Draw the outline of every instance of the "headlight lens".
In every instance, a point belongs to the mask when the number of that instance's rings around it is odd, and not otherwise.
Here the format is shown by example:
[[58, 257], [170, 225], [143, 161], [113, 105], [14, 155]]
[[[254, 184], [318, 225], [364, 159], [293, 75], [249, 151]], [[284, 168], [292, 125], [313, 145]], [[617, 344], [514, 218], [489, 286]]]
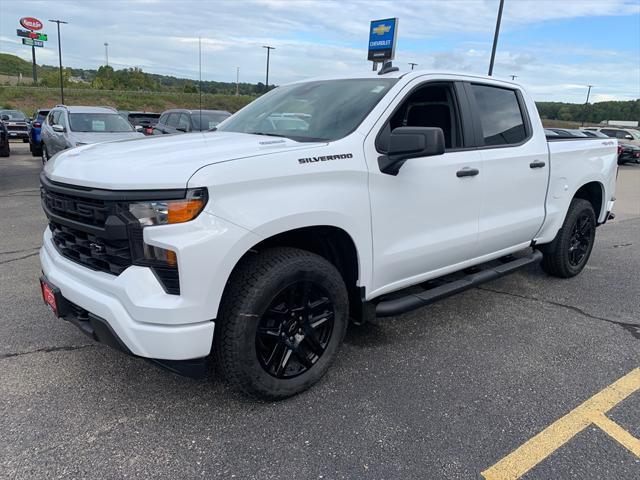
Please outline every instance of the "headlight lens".
[[137, 218], [142, 226], [149, 226], [182, 223], [192, 220], [198, 216], [206, 204], [207, 198], [207, 192], [205, 188], [188, 189], [185, 199], [160, 201], [153, 201], [133, 203], [129, 204], [129, 210], [132, 215]]

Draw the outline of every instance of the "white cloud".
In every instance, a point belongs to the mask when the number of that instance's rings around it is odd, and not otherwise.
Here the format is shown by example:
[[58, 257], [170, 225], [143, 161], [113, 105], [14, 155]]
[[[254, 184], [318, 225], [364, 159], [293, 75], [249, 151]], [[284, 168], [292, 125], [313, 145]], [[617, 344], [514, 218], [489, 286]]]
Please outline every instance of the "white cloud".
[[[15, 53], [26, 59], [30, 58], [30, 50], [13, 41], [18, 17], [27, 15], [68, 20], [70, 24], [62, 26], [63, 63], [75, 67], [96, 68], [104, 62], [104, 42], [109, 41], [110, 62], [119, 68], [138, 66], [150, 72], [198, 78], [198, 36], [202, 36], [203, 78], [235, 82], [236, 65], [240, 67], [240, 81], [264, 82], [266, 54], [262, 44], [277, 47], [271, 54], [270, 82], [281, 83], [326, 73], [357, 73], [372, 68], [364, 57], [369, 19], [396, 16], [400, 18], [400, 37], [396, 62], [403, 70], [408, 68], [407, 61], [418, 62], [420, 67], [486, 73], [498, 0], [352, 0], [348, 1], [298, 0], [177, 1], [151, 0], [124, 1], [104, 0], [58, 0], [54, 1], [0, 0], [0, 51]], [[506, 1], [500, 46], [496, 62], [496, 75], [518, 75], [517, 80], [529, 86], [537, 99], [580, 101], [580, 90], [561, 87], [569, 84], [592, 83], [601, 94], [622, 98], [639, 97], [640, 69], [628, 56], [598, 48], [598, 39], [557, 47], [552, 37], [535, 45], [514, 47], [504, 40], [510, 34], [547, 22], [589, 16], [640, 15], [640, 4], [634, 0], [513, 0]], [[53, 25], [45, 22], [49, 40], [46, 47], [38, 51], [40, 62], [57, 65], [56, 34]], [[631, 44], [640, 34], [629, 32]]]

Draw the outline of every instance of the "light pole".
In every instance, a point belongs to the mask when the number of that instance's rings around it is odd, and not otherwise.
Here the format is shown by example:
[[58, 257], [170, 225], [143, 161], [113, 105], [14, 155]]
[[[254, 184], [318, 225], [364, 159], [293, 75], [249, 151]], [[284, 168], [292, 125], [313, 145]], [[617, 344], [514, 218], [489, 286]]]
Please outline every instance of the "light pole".
[[262, 47], [267, 49], [267, 53], [266, 74], [266, 82], [265, 91], [268, 92], [269, 88], [269, 69], [270, 51], [275, 49], [275, 47], [269, 46], [264, 46]]
[[57, 24], [58, 43], [59, 57], [59, 70], [60, 78], [61, 100], [62, 104], [64, 104], [64, 97], [63, 80], [63, 76], [61, 56], [61, 47], [60, 28], [60, 24], [66, 24], [69, 22], [58, 20], [50, 20], [49, 21]]
[[583, 117], [582, 121], [581, 126], [584, 126], [585, 120], [588, 104], [591, 88], [594, 86], [592, 85], [587, 85], [588, 89], [586, 100], [584, 108]]
[[239, 94], [239, 66], [237, 66], [236, 69], [237, 69], [236, 76], [236, 94], [234, 95], [238, 96]]
[[410, 67], [411, 65], [411, 70], [414, 70], [414, 66], [415, 66], [419, 65], [417, 63], [409, 62]]
[[504, 0], [500, 0], [499, 8], [498, 13], [495, 30], [492, 50], [489, 69], [488, 76], [492, 76], [494, 64], [497, 45], [502, 15], [504, 4]]
[[108, 55], [108, 48], [109, 44], [106, 42], [104, 43], [105, 51], [105, 60], [107, 68], [109, 66]]

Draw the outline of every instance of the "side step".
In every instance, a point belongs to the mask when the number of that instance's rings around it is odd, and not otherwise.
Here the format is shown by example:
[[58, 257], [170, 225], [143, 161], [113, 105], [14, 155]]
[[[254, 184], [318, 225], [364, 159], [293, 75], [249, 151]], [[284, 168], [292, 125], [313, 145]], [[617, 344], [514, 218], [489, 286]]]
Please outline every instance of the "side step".
[[482, 270], [467, 275], [462, 278], [437, 286], [419, 293], [412, 293], [402, 297], [379, 302], [376, 306], [376, 316], [383, 317], [398, 315], [423, 306], [431, 304], [437, 301], [484, 283], [504, 276], [528, 265], [539, 262], [542, 258], [542, 252], [535, 250], [527, 256], [514, 259], [508, 258], [508, 262], [484, 269], [482, 265], [477, 266]]

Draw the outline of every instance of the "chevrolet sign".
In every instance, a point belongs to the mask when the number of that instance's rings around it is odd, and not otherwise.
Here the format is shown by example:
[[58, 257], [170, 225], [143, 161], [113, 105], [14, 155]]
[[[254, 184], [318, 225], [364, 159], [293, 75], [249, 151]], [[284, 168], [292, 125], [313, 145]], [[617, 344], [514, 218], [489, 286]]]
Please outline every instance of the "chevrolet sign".
[[398, 20], [397, 18], [392, 18], [388, 19], [371, 21], [368, 50], [368, 60], [376, 62], [381, 62], [393, 59], [395, 54], [395, 48]]

